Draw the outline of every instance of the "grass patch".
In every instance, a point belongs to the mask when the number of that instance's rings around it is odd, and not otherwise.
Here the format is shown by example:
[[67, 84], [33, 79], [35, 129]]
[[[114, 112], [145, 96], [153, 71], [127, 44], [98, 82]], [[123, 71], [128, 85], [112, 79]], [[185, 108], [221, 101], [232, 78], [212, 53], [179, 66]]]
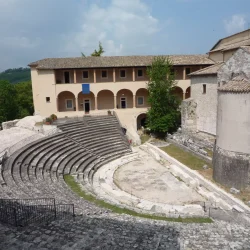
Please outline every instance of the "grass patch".
[[196, 156], [191, 153], [185, 151], [177, 146], [173, 144], [168, 145], [170, 146], [164, 147], [159, 148], [164, 151], [171, 156], [190, 168], [194, 170], [203, 170], [203, 166], [206, 165], [208, 165], [211, 169], [212, 167], [212, 165], [203, 160]]
[[100, 207], [104, 208], [109, 209], [114, 212], [120, 214], [128, 214], [128, 215], [151, 219], [156, 220], [160, 220], [176, 222], [191, 223], [212, 223], [213, 221], [209, 218], [202, 218], [198, 217], [194, 218], [181, 218], [183, 217], [176, 218], [172, 218], [160, 216], [156, 216], [148, 214], [140, 213], [135, 212], [135, 211], [124, 208], [121, 208], [117, 206], [108, 203], [102, 200], [97, 199], [93, 196], [88, 194], [82, 190], [79, 184], [75, 181], [73, 176], [69, 175], [64, 175], [64, 179], [66, 183], [76, 194], [84, 199], [93, 203]]
[[207, 152], [207, 156], [211, 158], [213, 158], [213, 151], [208, 149], [203, 149]]
[[148, 134], [143, 134], [140, 136], [141, 142], [141, 144], [143, 144], [147, 142], [150, 138], [150, 135]]

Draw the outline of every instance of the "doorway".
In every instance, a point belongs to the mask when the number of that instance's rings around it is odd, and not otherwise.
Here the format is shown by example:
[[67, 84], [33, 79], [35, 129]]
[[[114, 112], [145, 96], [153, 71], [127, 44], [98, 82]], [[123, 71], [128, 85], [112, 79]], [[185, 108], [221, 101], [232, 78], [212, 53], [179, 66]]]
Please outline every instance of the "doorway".
[[124, 109], [127, 107], [126, 98], [127, 97], [121, 97], [121, 108]]
[[91, 100], [88, 99], [84, 100], [84, 109], [85, 113], [89, 113], [90, 109], [90, 101]]

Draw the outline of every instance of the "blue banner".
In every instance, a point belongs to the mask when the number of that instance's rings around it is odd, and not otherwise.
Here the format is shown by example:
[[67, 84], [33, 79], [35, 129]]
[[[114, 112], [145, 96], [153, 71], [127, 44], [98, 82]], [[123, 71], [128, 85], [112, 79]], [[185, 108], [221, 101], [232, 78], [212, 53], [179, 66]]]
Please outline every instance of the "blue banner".
[[90, 94], [90, 84], [82, 84], [82, 93], [85, 94]]

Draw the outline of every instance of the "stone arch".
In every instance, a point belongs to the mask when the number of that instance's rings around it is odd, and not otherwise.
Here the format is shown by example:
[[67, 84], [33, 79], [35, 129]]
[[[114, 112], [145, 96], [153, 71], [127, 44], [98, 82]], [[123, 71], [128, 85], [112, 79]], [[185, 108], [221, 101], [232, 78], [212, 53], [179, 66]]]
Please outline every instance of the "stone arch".
[[137, 130], [141, 129], [142, 125], [144, 128], [146, 124], [146, 113], [142, 113], [138, 115], [136, 119], [137, 125]]
[[[116, 100], [117, 108], [133, 108], [133, 92], [131, 90], [127, 89], [122, 89], [118, 91], [116, 96]], [[126, 98], [124, 99], [125, 101], [125, 105], [124, 102], [122, 102], [122, 98]]]
[[89, 101], [90, 110], [95, 110], [95, 97], [94, 93], [90, 91], [90, 93], [88, 94], [84, 94], [81, 92], [79, 92], [77, 98], [78, 96], [78, 107], [79, 111], [85, 111], [85, 102], [88, 101]]
[[183, 89], [180, 87], [177, 86], [173, 87], [171, 91], [173, 95], [174, 95], [180, 98], [180, 100], [183, 100]]
[[97, 97], [97, 102], [98, 110], [107, 109], [114, 109], [114, 93], [112, 91], [108, 90], [102, 90], [98, 92]]
[[191, 86], [189, 86], [186, 90], [185, 95], [185, 99], [187, 99], [191, 97]]
[[[148, 99], [149, 93], [147, 89], [145, 88], [141, 88], [137, 90], [136, 93], [136, 108], [150, 107], [149, 106]], [[143, 101], [143, 105], [142, 103]]]
[[57, 108], [58, 112], [65, 112], [72, 111], [76, 111], [76, 101], [75, 96], [72, 92], [68, 91], [63, 91], [59, 93], [57, 97]]

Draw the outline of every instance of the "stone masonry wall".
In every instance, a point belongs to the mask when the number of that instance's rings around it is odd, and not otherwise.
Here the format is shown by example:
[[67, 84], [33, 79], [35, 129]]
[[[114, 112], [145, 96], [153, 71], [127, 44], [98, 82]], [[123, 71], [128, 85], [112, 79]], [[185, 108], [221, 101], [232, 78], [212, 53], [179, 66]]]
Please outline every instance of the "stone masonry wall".
[[197, 105], [195, 101], [191, 98], [189, 98], [187, 99], [182, 101], [181, 108], [182, 131], [190, 131], [195, 132], [196, 130], [196, 109]]
[[[235, 93], [225, 93], [219, 97], [218, 110], [219, 110], [217, 122], [217, 142], [214, 148], [213, 159], [213, 178], [218, 182], [229, 187], [234, 187], [239, 189], [243, 189], [250, 186], [250, 153], [248, 153], [246, 145], [249, 145], [248, 127], [249, 122], [243, 122], [248, 119], [247, 110], [249, 110], [249, 105], [245, 96], [246, 95]], [[237, 76], [240, 76], [250, 81], [250, 54], [240, 47], [234, 54], [218, 71], [218, 84], [221, 86]], [[233, 122], [229, 123], [232, 118], [234, 118]], [[244, 113], [242, 109], [244, 106]], [[241, 137], [238, 136], [240, 133]]]
[[[199, 131], [207, 133], [214, 135], [216, 135], [216, 127], [217, 105], [217, 76], [213, 75], [214, 76], [198, 76], [192, 77], [191, 82], [191, 95], [197, 104], [196, 112], [197, 124], [197, 131]], [[203, 84], [207, 85], [206, 86], [206, 93], [203, 93]]]
[[250, 79], [250, 54], [246, 53], [244, 49], [240, 48], [234, 54], [218, 71], [218, 82], [220, 86], [230, 80], [234, 77], [238, 75], [242, 76], [246, 79]]
[[238, 189], [243, 189], [247, 187], [250, 183], [250, 164], [249, 155], [236, 153], [234, 152], [230, 152], [226, 150], [224, 150], [218, 147], [215, 147], [213, 155], [213, 176], [214, 180], [228, 187], [234, 187]]
[[4, 129], [8, 129], [15, 126], [18, 121], [20, 120], [18, 119], [16, 119], [16, 120], [4, 122], [2, 123], [2, 127], [3, 131]]

